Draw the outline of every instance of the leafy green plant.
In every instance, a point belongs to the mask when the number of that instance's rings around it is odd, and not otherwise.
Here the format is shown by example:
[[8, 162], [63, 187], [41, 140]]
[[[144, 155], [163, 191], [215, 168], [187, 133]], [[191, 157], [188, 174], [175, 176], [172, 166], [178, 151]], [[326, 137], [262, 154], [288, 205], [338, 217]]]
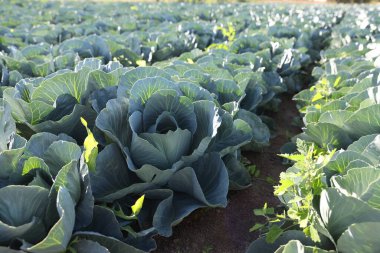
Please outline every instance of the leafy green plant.
[[236, 32], [236, 31], [232, 23], [228, 23], [227, 27], [221, 26], [217, 26], [216, 28], [217, 32], [218, 30], [221, 31], [223, 36], [227, 38], [227, 42], [225, 43], [220, 43], [216, 44], [214, 43], [210, 45], [207, 47], [207, 51], [214, 49], [222, 49], [228, 51], [230, 46], [228, 45], [230, 44], [235, 40]]
[[256, 177], [256, 178], [260, 176], [260, 171], [255, 164], [252, 164], [250, 160], [247, 158], [243, 156], [241, 160], [242, 163], [248, 172], [252, 177]]
[[327, 187], [324, 171], [323, 169], [333, 156], [336, 150], [326, 151], [320, 149], [313, 143], [308, 143], [299, 139], [297, 141], [297, 148], [298, 152], [294, 154], [281, 154], [280, 156], [296, 163], [286, 172], [281, 173], [279, 185], [275, 187], [274, 194], [280, 198], [288, 206], [287, 215], [290, 219], [297, 221], [296, 222], [303, 230], [306, 235], [311, 237], [313, 241], [317, 242], [321, 241], [315, 227], [315, 216], [318, 215], [315, 211], [314, 206], [315, 201], [318, 199], [323, 189]]

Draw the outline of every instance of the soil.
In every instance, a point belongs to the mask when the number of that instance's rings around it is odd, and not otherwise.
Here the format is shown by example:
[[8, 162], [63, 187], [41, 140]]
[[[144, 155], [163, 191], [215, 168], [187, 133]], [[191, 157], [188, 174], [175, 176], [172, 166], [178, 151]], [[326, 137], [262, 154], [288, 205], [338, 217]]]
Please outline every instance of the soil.
[[279, 204], [278, 200], [273, 194], [273, 185], [267, 182], [265, 178], [270, 177], [277, 181], [281, 172], [286, 170], [286, 166], [282, 164], [282, 159], [278, 156], [281, 146], [289, 141], [289, 138], [295, 135], [301, 131], [298, 127], [292, 125], [293, 118], [299, 115], [291, 95], [285, 93], [281, 98], [282, 102], [279, 108], [286, 108], [276, 113], [270, 112], [265, 114], [274, 119], [277, 127], [276, 131], [277, 135], [271, 140], [271, 145], [260, 152], [249, 152], [243, 153], [260, 171], [260, 177], [252, 179], [252, 186], [244, 190], [231, 192], [228, 197], [228, 206], [223, 209], [201, 209], [194, 212], [181, 223], [173, 228], [173, 237], [167, 238], [158, 236], [155, 238], [157, 242], [157, 248], [156, 253], [244, 253], [251, 242], [258, 238], [259, 233], [250, 233], [249, 230], [256, 222], [263, 222], [262, 218], [254, 216], [253, 211], [255, 209], [263, 207], [264, 203], [268, 203], [268, 206], [273, 207]]

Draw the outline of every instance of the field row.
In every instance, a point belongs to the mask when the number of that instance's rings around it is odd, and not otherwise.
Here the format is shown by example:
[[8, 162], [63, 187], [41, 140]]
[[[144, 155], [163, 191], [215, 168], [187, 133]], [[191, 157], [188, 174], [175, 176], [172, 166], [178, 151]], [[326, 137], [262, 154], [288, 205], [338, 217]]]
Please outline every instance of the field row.
[[[295, 95], [304, 116], [305, 127], [297, 142], [298, 154], [285, 156], [297, 163], [281, 176], [281, 181], [275, 192], [288, 208], [280, 221], [270, 222], [269, 235], [277, 231], [275, 238], [300, 239], [281, 247], [279, 253], [303, 243], [309, 247], [315, 242], [321, 242], [317, 247], [345, 252], [369, 252], [376, 247], [358, 248], [375, 242], [375, 238], [359, 236], [363, 230], [379, 229], [378, 196], [379, 183], [376, 136], [360, 137], [379, 132], [377, 87], [379, 83], [379, 48], [380, 20], [377, 6], [349, 7], [294, 7], [238, 4], [230, 5], [143, 4], [115, 3], [109, 4], [8, 1], [1, 1], [0, 40], [0, 64], [1, 68], [0, 103], [0, 252], [107, 252], [116, 253], [153, 251], [156, 247], [153, 235], [172, 236], [172, 228], [199, 207], [226, 207], [228, 191], [243, 189], [251, 185], [251, 176], [241, 162], [241, 150], [259, 151], [270, 143], [272, 122], [265, 112], [287, 109], [279, 107], [279, 93], [295, 93], [307, 85], [316, 82], [314, 86]], [[288, 231], [282, 227], [294, 221], [312, 240], [306, 239], [302, 232]], [[289, 239], [280, 239], [281, 243], [259, 252], [274, 252], [273, 248], [286, 243]], [[264, 239], [259, 239], [251, 247], [267, 247]], [[342, 204], [353, 210], [342, 217]], [[290, 153], [297, 151], [293, 144], [285, 146]], [[364, 181], [355, 182], [360, 174]]]
[[[286, 214], [277, 216], [272, 213], [266, 215], [270, 221], [269, 231], [274, 231], [276, 242], [269, 246], [265, 244], [270, 240], [262, 238], [253, 243], [249, 252], [376, 252], [380, 249], [377, 233], [380, 229], [380, 171], [379, 167], [380, 143], [380, 119], [379, 108], [380, 63], [379, 22], [369, 19], [361, 9], [346, 15], [345, 19], [332, 29], [332, 40], [329, 47], [321, 53], [323, 65], [313, 69], [312, 75], [317, 80], [315, 84], [294, 96], [303, 117], [304, 131], [293, 138], [294, 142], [283, 147], [284, 157], [294, 164], [287, 171], [281, 174], [280, 184], [275, 189], [275, 193], [286, 207]], [[359, 17], [355, 26], [349, 21], [354, 17]], [[280, 218], [280, 222], [275, 221]]]

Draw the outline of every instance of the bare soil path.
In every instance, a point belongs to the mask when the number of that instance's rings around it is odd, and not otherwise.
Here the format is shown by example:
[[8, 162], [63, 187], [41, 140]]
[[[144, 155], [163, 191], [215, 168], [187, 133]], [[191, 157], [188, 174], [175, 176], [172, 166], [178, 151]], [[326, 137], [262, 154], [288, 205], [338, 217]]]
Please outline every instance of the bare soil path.
[[292, 100], [292, 96], [286, 93], [281, 97], [282, 101], [279, 112], [265, 114], [274, 118], [277, 128], [277, 134], [271, 141], [271, 145], [261, 152], [251, 152], [243, 153], [260, 171], [260, 176], [257, 178], [253, 178], [252, 186], [244, 190], [238, 191], [230, 192], [228, 198], [229, 202], [227, 208], [223, 209], [202, 209], [194, 212], [181, 223], [173, 228], [173, 236], [169, 238], [160, 237], [156, 237], [158, 247], [155, 253], [244, 253], [250, 243], [258, 237], [258, 233], [250, 233], [249, 230], [256, 222], [264, 221], [253, 215], [253, 209], [262, 208], [266, 201], [270, 207], [279, 204], [278, 200], [273, 194], [273, 186], [264, 180], [266, 177], [270, 177], [277, 181], [280, 173], [287, 168], [282, 164], [282, 159], [276, 155], [280, 153], [281, 146], [289, 141], [290, 137], [295, 135], [300, 132], [299, 128], [292, 125], [292, 121], [298, 114], [295, 104]]

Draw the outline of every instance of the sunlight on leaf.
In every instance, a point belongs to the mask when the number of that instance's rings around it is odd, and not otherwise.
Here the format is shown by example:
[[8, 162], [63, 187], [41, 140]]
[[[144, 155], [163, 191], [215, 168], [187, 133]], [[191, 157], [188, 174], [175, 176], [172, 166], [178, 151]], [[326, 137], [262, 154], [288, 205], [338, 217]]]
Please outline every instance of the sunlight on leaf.
[[85, 151], [84, 152], [85, 162], [86, 162], [88, 166], [90, 171], [94, 171], [95, 169], [96, 164], [96, 160], [98, 153], [98, 143], [90, 129], [88, 127], [87, 121], [83, 118], [81, 116], [81, 122], [85, 127], [87, 132], [87, 136], [84, 142], [84, 147]]
[[140, 212], [142, 208], [145, 196], [146, 195], [142, 195], [135, 203], [131, 208], [133, 213], [133, 215], [137, 216]]
[[137, 60], [136, 63], [139, 67], [146, 67], [147, 65], [145, 60]]

